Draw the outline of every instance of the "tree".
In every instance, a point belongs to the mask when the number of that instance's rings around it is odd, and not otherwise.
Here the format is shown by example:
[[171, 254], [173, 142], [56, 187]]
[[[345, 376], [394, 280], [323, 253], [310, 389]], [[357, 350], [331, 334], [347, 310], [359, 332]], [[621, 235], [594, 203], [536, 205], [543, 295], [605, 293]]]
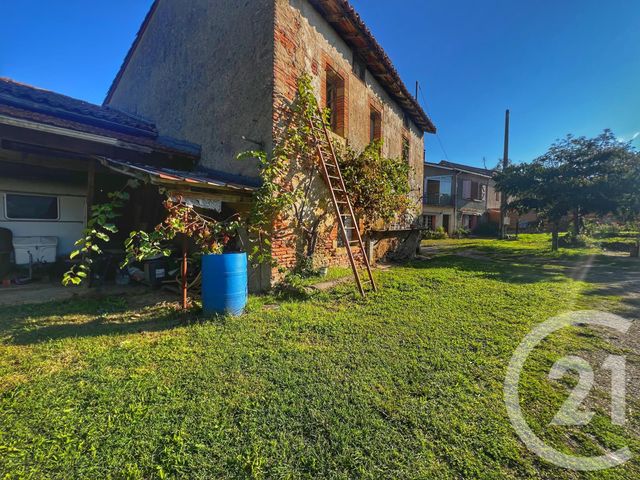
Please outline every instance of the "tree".
[[583, 216], [589, 214], [604, 214], [618, 212], [629, 195], [638, 188], [638, 179], [629, 176], [629, 168], [638, 158], [634, 148], [628, 143], [620, 142], [610, 130], [606, 130], [601, 134], [594, 138], [568, 136], [552, 145], [546, 153], [529, 164], [512, 165], [503, 171], [496, 174], [496, 188], [513, 199], [508, 206], [517, 211], [535, 210], [540, 216], [547, 219], [552, 225], [554, 251], [558, 248], [558, 232], [560, 220], [567, 215], [573, 215], [573, 232], [575, 236], [580, 235]]
[[563, 181], [558, 168], [543, 164], [542, 162], [535, 161], [529, 164], [511, 165], [501, 172], [497, 173], [495, 177], [496, 187], [502, 194], [512, 198], [508, 205], [510, 209], [522, 213], [533, 210], [551, 223], [553, 236], [552, 247], [556, 251], [558, 247], [558, 240], [559, 222], [569, 209], [569, 204], [566, 197], [561, 194]]
[[[637, 235], [636, 246], [640, 248], [640, 152], [635, 152], [635, 154], [628, 157], [625, 173], [620, 180], [621, 184], [620, 188], [624, 191], [617, 214], [618, 218], [626, 223], [635, 223]], [[638, 248], [635, 253], [638, 254]]]

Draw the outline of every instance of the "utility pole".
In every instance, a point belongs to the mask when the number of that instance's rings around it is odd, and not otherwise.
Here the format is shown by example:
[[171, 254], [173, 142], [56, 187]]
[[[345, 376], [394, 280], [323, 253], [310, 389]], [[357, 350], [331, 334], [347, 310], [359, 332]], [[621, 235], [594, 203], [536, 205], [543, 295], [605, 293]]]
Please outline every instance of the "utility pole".
[[419, 94], [419, 81], [416, 81], [415, 99], [418, 100]]
[[[505, 116], [505, 133], [504, 144], [503, 167], [503, 171], [509, 166], [509, 146], [510, 124], [510, 110], [507, 108]], [[507, 207], [508, 201], [507, 196], [503, 193], [501, 193], [501, 207], [500, 230], [500, 238], [505, 239], [507, 235], [507, 226], [505, 221], [507, 214]]]

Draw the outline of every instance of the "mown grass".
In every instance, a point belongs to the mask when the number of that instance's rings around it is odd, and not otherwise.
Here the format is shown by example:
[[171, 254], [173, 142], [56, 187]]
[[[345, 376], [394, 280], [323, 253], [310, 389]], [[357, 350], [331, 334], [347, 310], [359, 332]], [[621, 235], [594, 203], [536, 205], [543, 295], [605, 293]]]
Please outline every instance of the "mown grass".
[[553, 259], [572, 258], [588, 255], [600, 255], [608, 251], [615, 251], [623, 253], [628, 253], [637, 240], [638, 236], [636, 232], [624, 232], [614, 236], [608, 236], [598, 235], [591, 239], [591, 247], [574, 248], [560, 247], [557, 252], [551, 251], [551, 234], [520, 234], [517, 240], [503, 241], [491, 238], [472, 238], [458, 239], [426, 240], [422, 242], [423, 246], [434, 246], [447, 247], [459, 250], [464, 250], [472, 248], [477, 250], [495, 254], [532, 255], [539, 258], [549, 258]]
[[[640, 466], [636, 460], [611, 471], [581, 475], [548, 465], [526, 450], [511, 428], [502, 399], [502, 385], [508, 361], [519, 342], [531, 327], [558, 313], [591, 304], [594, 300], [583, 295], [590, 285], [569, 279], [562, 271], [508, 257], [500, 261], [444, 255], [430, 261], [415, 262], [376, 273], [381, 292], [360, 300], [350, 284], [296, 299], [252, 297], [247, 314], [239, 318], [184, 317], [170, 304], [135, 307], [142, 299], [87, 300], [0, 310], [0, 473], [8, 478], [586, 478], [639, 478]], [[549, 382], [546, 377], [553, 362], [570, 352], [601, 348], [603, 343], [594, 336], [565, 332], [544, 343], [529, 362], [520, 387], [524, 410], [535, 431], [558, 449], [584, 455], [628, 445], [637, 453], [640, 443], [632, 431], [640, 426], [637, 410], [632, 410], [630, 429], [612, 426], [605, 411], [599, 411], [591, 427], [577, 428], [546, 426], [568, 394], [567, 386]], [[537, 251], [525, 241], [501, 243], [509, 248]]]
[[505, 255], [532, 256], [538, 258], [560, 259], [565, 258], [574, 258], [587, 255], [596, 254], [601, 254], [602, 250], [596, 245], [586, 248], [566, 248], [562, 247], [554, 253], [551, 249], [551, 234], [520, 234], [517, 240], [510, 240], [504, 241], [491, 238], [470, 238], [460, 239], [426, 240], [422, 242], [423, 246], [430, 246], [447, 247], [456, 250], [466, 250], [471, 249], [494, 254]]

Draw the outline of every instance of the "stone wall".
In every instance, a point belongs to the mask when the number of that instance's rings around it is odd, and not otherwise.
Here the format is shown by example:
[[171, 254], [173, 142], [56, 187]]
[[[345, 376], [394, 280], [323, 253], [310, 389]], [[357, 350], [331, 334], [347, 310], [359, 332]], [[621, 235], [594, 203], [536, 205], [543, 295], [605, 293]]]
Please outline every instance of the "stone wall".
[[256, 162], [235, 160], [235, 156], [242, 151], [260, 149], [259, 145], [244, 140], [243, 136], [262, 144], [262, 148], [269, 149], [272, 141], [273, 41], [274, 0], [253, 0], [245, 2], [234, 0], [160, 0], [109, 103], [115, 107], [150, 119], [155, 122], [162, 134], [184, 139], [202, 146], [201, 166], [253, 178], [257, 177]]

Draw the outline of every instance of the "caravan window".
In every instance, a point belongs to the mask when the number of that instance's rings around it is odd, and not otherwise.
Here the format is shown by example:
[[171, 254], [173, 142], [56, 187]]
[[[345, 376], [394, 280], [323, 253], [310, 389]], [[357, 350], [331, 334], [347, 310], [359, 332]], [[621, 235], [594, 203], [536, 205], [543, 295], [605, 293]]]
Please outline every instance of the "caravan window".
[[14, 220], [56, 220], [59, 218], [58, 197], [54, 196], [28, 195], [18, 194], [6, 194], [5, 199], [5, 204], [6, 218]]

